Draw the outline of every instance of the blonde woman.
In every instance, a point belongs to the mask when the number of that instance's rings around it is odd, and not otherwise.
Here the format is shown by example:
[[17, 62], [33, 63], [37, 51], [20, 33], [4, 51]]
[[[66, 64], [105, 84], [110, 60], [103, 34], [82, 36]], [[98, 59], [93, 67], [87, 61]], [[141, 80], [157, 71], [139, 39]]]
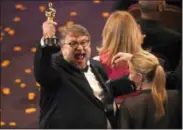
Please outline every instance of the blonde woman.
[[[142, 52], [144, 53], [135, 54], [130, 58], [129, 63], [129, 69], [130, 73], [129, 78], [133, 81], [134, 81], [137, 87], [140, 91], [139, 93], [130, 97], [128, 97], [121, 103], [120, 112], [120, 118], [119, 120], [120, 124], [120, 128], [125, 129], [140, 129], [144, 128], [149, 129], [157, 129], [176, 128], [180, 128], [180, 120], [179, 122], [181, 111], [181, 105], [179, 101], [179, 96], [177, 91], [176, 90], [166, 91], [165, 86], [165, 73], [157, 58], [153, 55], [147, 52]], [[122, 60], [125, 57], [127, 57], [122, 54], [120, 54]]]
[[99, 57], [95, 57], [94, 59], [98, 59], [105, 67], [107, 73], [109, 77], [109, 79], [115, 79], [129, 74], [128, 66], [127, 62], [124, 62], [118, 65], [116, 65], [112, 66], [111, 61], [112, 57], [116, 55], [118, 52], [122, 52], [134, 54], [139, 52], [142, 50], [141, 47], [142, 42], [144, 36], [142, 35], [140, 30], [135, 20], [131, 14], [125, 11], [119, 11], [112, 13], [108, 19], [103, 30], [102, 37], [102, 46], [98, 49], [99, 53]]

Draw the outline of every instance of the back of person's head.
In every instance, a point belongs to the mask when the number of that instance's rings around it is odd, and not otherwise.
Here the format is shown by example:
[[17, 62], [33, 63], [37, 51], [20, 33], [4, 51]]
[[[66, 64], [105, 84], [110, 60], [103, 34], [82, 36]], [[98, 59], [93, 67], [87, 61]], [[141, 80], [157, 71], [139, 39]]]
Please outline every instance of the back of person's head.
[[166, 1], [164, 0], [139, 0], [139, 5], [141, 12], [145, 13], [154, 12], [160, 12], [164, 10], [166, 3]]
[[136, 54], [132, 57], [130, 64], [130, 70], [134, 71], [136, 74], [141, 75], [141, 79], [140, 79], [142, 83], [145, 83], [150, 85], [152, 90], [152, 96], [156, 106], [156, 112], [155, 116], [158, 120], [159, 119], [165, 115], [164, 103], [167, 98], [167, 94], [165, 86], [165, 73], [157, 58], [152, 54], [148, 52], [144, 51], [144, 52]]
[[125, 11], [115, 11], [117, 12], [113, 12], [108, 19], [104, 27], [102, 35], [103, 40], [102, 43], [102, 47], [97, 49], [99, 50], [99, 54], [108, 53], [109, 53], [109, 57], [107, 57], [107, 63], [110, 63], [111, 61], [111, 57], [120, 52], [132, 53], [133, 54], [139, 52], [141, 49], [141, 45], [143, 41], [143, 36], [135, 20], [131, 14]]

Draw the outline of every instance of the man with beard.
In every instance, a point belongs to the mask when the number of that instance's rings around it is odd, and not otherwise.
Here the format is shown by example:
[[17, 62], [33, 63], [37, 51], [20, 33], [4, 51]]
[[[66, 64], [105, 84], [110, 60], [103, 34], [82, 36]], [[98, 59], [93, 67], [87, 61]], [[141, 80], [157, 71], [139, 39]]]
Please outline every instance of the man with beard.
[[180, 59], [181, 53], [181, 47], [182, 43], [181, 38], [181, 34], [177, 32], [162, 25], [160, 21], [161, 21], [161, 14], [165, 9], [166, 5], [166, 1], [164, 0], [158, 0], [154, 1], [150, 0], [143, 1], [145, 0], [139, 0], [139, 5], [141, 14], [141, 18], [138, 19], [138, 23], [140, 26], [143, 34], [147, 35], [146, 36], [142, 45], [143, 48], [145, 49], [149, 48], [148, 49], [152, 51], [150, 52], [156, 54], [156, 56], [160, 57], [165, 60], [165, 71], [175, 71], [175, 70], [178, 65]]
[[[128, 9], [131, 5], [139, 3], [138, 2], [138, 0], [115, 0], [114, 7], [113, 5], [112, 11], [123, 10], [128, 10]], [[166, 0], [166, 3], [169, 4], [180, 7], [181, 9], [182, 7], [182, 0]], [[147, 0], [143, 0], [145, 1]]]
[[[42, 38], [41, 42], [38, 46], [34, 61], [34, 69], [36, 81], [41, 84], [40, 111], [40, 128], [59, 129], [80, 129], [84, 128], [89, 129], [95, 129], [116, 128], [116, 106], [114, 103], [113, 97], [115, 94], [105, 83], [108, 78], [105, 72], [103, 67], [100, 63], [89, 58], [91, 53], [90, 42], [90, 35], [86, 29], [80, 25], [72, 25], [61, 32], [60, 46], [61, 46], [59, 53], [54, 53], [59, 50], [53, 46], [47, 46]], [[54, 23], [47, 21], [43, 23], [43, 38], [47, 36], [52, 36], [56, 33]], [[125, 90], [123, 91], [125, 94], [134, 91], [132, 87], [127, 88], [124, 84]], [[121, 91], [121, 84], [120, 86], [119, 86]], [[128, 82], [123, 82], [128, 84]]]

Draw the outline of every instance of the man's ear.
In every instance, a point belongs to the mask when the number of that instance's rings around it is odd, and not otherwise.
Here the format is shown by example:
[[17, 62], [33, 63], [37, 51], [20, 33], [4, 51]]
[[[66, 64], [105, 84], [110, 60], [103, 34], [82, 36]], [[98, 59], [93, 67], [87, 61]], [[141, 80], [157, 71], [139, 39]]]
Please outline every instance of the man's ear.
[[61, 49], [64, 44], [64, 40], [62, 39], [61, 39], [60, 38], [59, 43]]
[[60, 50], [62, 55], [64, 56], [68, 54], [67, 53], [65, 49], [64, 50], [64, 46], [60, 48], [62, 49]]
[[137, 78], [138, 82], [143, 82], [144, 80], [143, 75], [139, 73], [137, 73]]

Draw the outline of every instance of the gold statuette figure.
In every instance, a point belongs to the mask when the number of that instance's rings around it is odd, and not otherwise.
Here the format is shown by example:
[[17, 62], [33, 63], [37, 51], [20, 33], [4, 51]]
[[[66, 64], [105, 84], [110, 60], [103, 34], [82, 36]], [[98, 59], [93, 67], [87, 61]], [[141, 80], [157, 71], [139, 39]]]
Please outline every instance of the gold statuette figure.
[[[45, 11], [45, 16], [47, 17], [47, 21], [54, 22], [55, 17], [56, 13], [56, 11], [53, 7], [52, 3], [50, 2], [49, 1], [48, 8], [49, 6], [48, 11]], [[59, 47], [58, 40], [56, 36], [54, 35], [50, 36], [45, 37], [44, 41], [45, 45], [46, 46]]]
[[[49, 1], [48, 8], [49, 6], [48, 11], [45, 11], [45, 16], [47, 17], [47, 21], [54, 22], [55, 17], [56, 13], [56, 11], [53, 7], [53, 4], [50, 2]], [[54, 38], [57, 36], [50, 36], [47, 38]]]
[[56, 11], [53, 7], [52, 3], [50, 2], [48, 5], [49, 9], [50, 10], [45, 12], [45, 16], [47, 17], [47, 20], [53, 22], [56, 14]]

